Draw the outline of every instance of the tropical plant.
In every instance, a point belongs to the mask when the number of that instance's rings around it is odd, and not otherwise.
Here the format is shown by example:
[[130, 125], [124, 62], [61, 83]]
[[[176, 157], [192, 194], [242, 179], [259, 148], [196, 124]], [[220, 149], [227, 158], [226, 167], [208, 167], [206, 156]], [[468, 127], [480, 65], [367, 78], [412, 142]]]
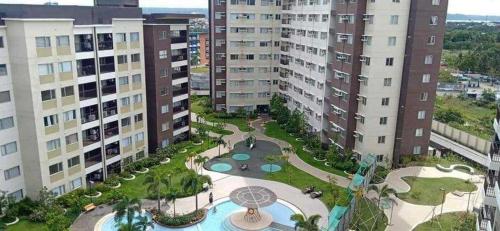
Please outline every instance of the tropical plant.
[[165, 186], [170, 186], [170, 179], [164, 176], [166, 176], [164, 172], [158, 171], [150, 171], [146, 176], [144, 182], [147, 186], [147, 191], [150, 193], [155, 195], [157, 199], [157, 204], [159, 212], [161, 209], [161, 191], [164, 185]]
[[153, 221], [146, 216], [141, 216], [139, 217], [138, 217], [136, 222], [134, 225], [134, 231], [146, 231], [148, 227], [154, 228], [154, 224]]
[[198, 165], [199, 166], [201, 170], [201, 174], [203, 174], [203, 168], [204, 164], [210, 159], [208, 157], [200, 155], [197, 155], [194, 161], [196, 165]]
[[178, 192], [176, 188], [171, 188], [166, 195], [166, 200], [172, 202], [173, 208], [173, 217], [177, 216], [176, 215], [176, 201], [178, 194]]
[[319, 215], [313, 215], [309, 217], [304, 217], [304, 215], [300, 214], [295, 214], [290, 217], [291, 220], [295, 222], [295, 230], [306, 231], [319, 231], [320, 229], [317, 223], [318, 223], [321, 216]]
[[0, 191], [0, 217], [6, 216], [5, 215], [8, 208], [9, 204], [7, 196], [7, 192], [5, 191]]
[[228, 145], [227, 144], [223, 138], [223, 135], [220, 135], [220, 136], [216, 138], [216, 143], [218, 146], [218, 157], [220, 157], [221, 153], [221, 146], [225, 147], [224, 148]]
[[193, 171], [191, 171], [181, 179], [181, 185], [184, 192], [187, 193], [191, 192], [191, 193], [195, 194], [195, 207], [197, 211], [198, 209], [198, 189], [201, 185], [201, 181], [199, 176]]
[[[141, 204], [140, 200], [136, 198], [132, 199], [125, 197], [112, 208], [115, 213], [114, 219], [116, 223], [116, 227], [117, 227], [119, 231], [135, 231], [138, 229], [134, 225], [134, 220], [136, 213], [141, 213]], [[122, 221], [125, 217], [125, 222]]]
[[265, 161], [270, 165], [270, 169], [269, 171], [272, 175], [273, 171], [273, 165], [278, 161], [278, 157], [275, 155], [268, 155], [265, 157]]
[[189, 162], [190, 160], [190, 168], [193, 169], [193, 163], [194, 159], [197, 155], [198, 154], [194, 152], [190, 152], [192, 153], [187, 154], [187, 158]]
[[338, 199], [340, 196], [340, 190], [338, 186], [337, 187], [337, 182], [336, 178], [330, 175], [329, 174], [328, 178], [330, 190], [332, 194], [333, 200], [333, 204], [336, 204]]
[[290, 153], [294, 153], [294, 148], [292, 147], [285, 147], [284, 149], [283, 147], [284, 154], [279, 158], [284, 161], [285, 165], [285, 170], [287, 174], [289, 183], [291, 183], [292, 177], [292, 172], [290, 166], [291, 166], [289, 161], [290, 157]]
[[377, 203], [377, 207], [380, 207], [380, 203], [382, 198], [388, 198], [390, 194], [395, 194], [396, 192], [396, 190], [392, 188], [389, 187], [389, 185], [385, 184], [381, 187], [377, 185], [372, 185], [368, 186], [368, 191], [372, 190], [376, 192], [378, 195]]

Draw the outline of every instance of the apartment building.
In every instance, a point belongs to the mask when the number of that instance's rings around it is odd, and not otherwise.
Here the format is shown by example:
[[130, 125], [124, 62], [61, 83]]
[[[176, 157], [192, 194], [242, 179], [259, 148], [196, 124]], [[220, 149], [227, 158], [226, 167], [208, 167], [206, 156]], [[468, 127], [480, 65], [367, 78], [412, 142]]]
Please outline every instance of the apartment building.
[[189, 138], [190, 130], [190, 112], [189, 107], [190, 103], [189, 99], [190, 93], [189, 89], [190, 83], [190, 53], [188, 49], [189, 19], [194, 18], [200, 18], [205, 17], [202, 15], [162, 14], [153, 14], [149, 15], [144, 15], [145, 19], [144, 25], [146, 64], [146, 81], [148, 112], [149, 149], [152, 153], [158, 148], [165, 147], [170, 144], [186, 140]]
[[[210, 4], [211, 46], [211, 93], [215, 109], [233, 111], [243, 106], [246, 110], [265, 108], [270, 98], [259, 98], [262, 87], [255, 88], [254, 82], [269, 74], [271, 83], [270, 94], [279, 93], [285, 98], [290, 109], [298, 109], [306, 115], [310, 131], [318, 132], [324, 142], [345, 150], [352, 150], [358, 157], [370, 153], [378, 155], [378, 162], [385, 161], [397, 165], [404, 155], [426, 155], [429, 143], [434, 99], [443, 41], [448, 0], [377, 0], [369, 1], [339, 0], [284, 0], [280, 1], [266, 0], [217, 0]], [[278, 39], [271, 35], [272, 45], [267, 47], [264, 38], [269, 27], [281, 32]], [[262, 68], [256, 57], [266, 57], [270, 52], [272, 57], [266, 62], [270, 68]], [[279, 59], [279, 65], [275, 65], [275, 53]], [[272, 14], [276, 20], [265, 20]], [[274, 78], [275, 71], [279, 72], [278, 80]], [[278, 89], [274, 88], [275, 80], [279, 85]]]
[[[9, 103], [0, 103], [0, 116], [4, 125], [3, 119], [12, 116], [14, 120], [5, 122], [6, 126], [16, 126], [19, 136], [13, 128], [0, 131], [2, 146], [6, 142], [16, 142], [20, 154], [5, 155], [2, 147], [2, 165], [3, 175], [0, 190], [6, 185], [13, 191], [24, 188], [24, 195], [36, 198], [41, 187], [46, 187], [57, 196], [86, 185], [92, 181], [99, 182], [114, 173], [120, 172], [123, 166], [148, 155], [146, 117], [147, 119], [144, 52], [143, 21], [141, 9], [133, 4], [122, 7], [100, 6], [93, 7], [69, 6], [14, 5], [1, 4], [0, 9], [1, 36], [4, 42], [0, 59], [0, 71], [3, 63], [7, 63], [7, 77], [0, 76], [1, 92], [12, 90]], [[18, 174], [24, 176], [24, 185], [11, 186], [9, 177]], [[10, 158], [9, 166], [4, 166], [4, 158]], [[10, 153], [15, 147], [5, 147]], [[2, 51], [8, 49], [8, 56]], [[4, 185], [3, 178], [9, 179]], [[15, 75], [15, 79], [7, 78]], [[9, 170], [17, 166], [17, 170]], [[7, 97], [2, 93], [1, 98]]]
[[[195, 61], [192, 59], [191, 65], [209, 65], [209, 39], [208, 32], [199, 32], [193, 31], [189, 33], [189, 50], [192, 58], [195, 55], [199, 57], [196, 63], [192, 62]], [[203, 15], [198, 16], [201, 17], [205, 15]]]

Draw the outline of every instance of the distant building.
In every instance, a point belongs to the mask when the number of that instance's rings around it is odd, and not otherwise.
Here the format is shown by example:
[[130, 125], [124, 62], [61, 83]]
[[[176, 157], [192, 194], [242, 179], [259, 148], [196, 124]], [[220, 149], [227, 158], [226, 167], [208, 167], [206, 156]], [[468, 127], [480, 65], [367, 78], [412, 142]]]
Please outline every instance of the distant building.
[[[191, 65], [208, 65], [209, 63], [209, 39], [208, 32], [190, 32], [189, 37], [189, 49], [191, 56]], [[199, 59], [193, 59], [196, 55]]]

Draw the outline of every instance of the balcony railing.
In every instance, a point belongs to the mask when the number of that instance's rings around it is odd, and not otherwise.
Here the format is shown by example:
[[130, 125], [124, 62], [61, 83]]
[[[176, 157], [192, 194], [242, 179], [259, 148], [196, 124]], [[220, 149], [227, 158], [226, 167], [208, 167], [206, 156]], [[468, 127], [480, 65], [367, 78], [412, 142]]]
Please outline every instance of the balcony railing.
[[281, 59], [280, 62], [282, 65], [289, 65], [289, 60], [287, 60]]
[[98, 119], [98, 114], [96, 113], [88, 113], [86, 114], [82, 114], [81, 116], [82, 124], [88, 123], [94, 121]]
[[94, 89], [90, 90], [79, 90], [79, 96], [81, 101], [90, 99], [98, 97], [97, 96], [97, 91]]
[[173, 107], [173, 112], [176, 113], [181, 112], [187, 110], [188, 110], [188, 106], [187, 106], [181, 105], [183, 106], [179, 106]]
[[103, 86], [102, 88], [102, 92], [103, 96], [111, 94], [115, 94], [116, 92], [116, 86], [112, 85], [110, 86]]
[[99, 41], [98, 44], [98, 49], [101, 50], [112, 50], [113, 48], [113, 41], [111, 40], [107, 41]]
[[85, 161], [85, 167], [87, 168], [94, 165], [102, 162], [102, 156], [99, 152], [95, 152], [97, 153], [91, 155], [87, 158], [86, 156]]
[[103, 108], [103, 115], [104, 119], [106, 117], [112, 116], [117, 114], [117, 107], [115, 106], [113, 107], [111, 107]]
[[100, 141], [99, 129], [90, 129], [88, 130], [83, 132], [82, 137], [83, 145], [86, 146], [93, 144]]
[[95, 66], [93, 65], [89, 65], [85, 66], [82, 66], [77, 68], [77, 71], [78, 77], [81, 77], [95, 75], [96, 73]]
[[281, 33], [281, 37], [284, 38], [290, 38], [290, 33]]
[[188, 121], [186, 120], [184, 120], [173, 124], [173, 129], [175, 130], [189, 125]]
[[107, 147], [105, 151], [106, 157], [106, 159], [109, 159], [114, 157], [120, 155], [120, 149], [118, 145], [110, 145], [110, 147]]
[[111, 63], [109, 64], [100, 64], [100, 71], [101, 73], [105, 73], [114, 72], [115, 70], [115, 65]]
[[183, 54], [185, 55], [178, 55], [172, 56], [172, 62], [182, 61], [187, 60], [187, 54]]
[[104, 132], [105, 138], [109, 138], [119, 134], [119, 130], [118, 126], [114, 127], [104, 129]]
[[185, 88], [177, 89], [178, 90], [173, 90], [173, 96], [178, 96], [180, 95], [187, 94], [189, 90], [186, 86]]
[[172, 73], [172, 79], [174, 79], [183, 78], [188, 76], [187, 71], [182, 71], [178, 72]]

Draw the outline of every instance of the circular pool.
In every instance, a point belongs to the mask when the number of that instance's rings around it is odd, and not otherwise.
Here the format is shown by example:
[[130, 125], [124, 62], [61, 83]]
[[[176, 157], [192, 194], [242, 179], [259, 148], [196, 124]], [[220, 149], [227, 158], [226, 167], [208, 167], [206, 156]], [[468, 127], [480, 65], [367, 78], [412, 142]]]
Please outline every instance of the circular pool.
[[226, 172], [231, 170], [232, 168], [232, 166], [230, 164], [226, 163], [216, 163], [212, 165], [211, 164], [210, 168], [212, 171], [221, 172]]
[[281, 170], [282, 169], [280, 165], [274, 164], [270, 165], [272, 164], [265, 164], [261, 166], [261, 170], [265, 172], [277, 172]]
[[[196, 225], [183, 228], [169, 228], [154, 224], [154, 228], [147, 230], [158, 231], [216, 231], [239, 230], [231, 226], [228, 221], [230, 216], [231, 215], [237, 212], [245, 211], [247, 209], [235, 204], [226, 198], [215, 202], [215, 206], [214, 206], [208, 210], [206, 219]], [[290, 220], [291, 215], [296, 214], [301, 214], [301, 211], [294, 206], [284, 201], [278, 199], [277, 202], [267, 207], [261, 208], [261, 210], [271, 215], [275, 224], [272, 228], [267, 228], [264, 230], [293, 230], [295, 223]], [[112, 214], [110, 214], [102, 219], [96, 224], [95, 231], [117, 231], [116, 223]], [[280, 226], [283, 226], [283, 228], [274, 229]], [[149, 219], [151, 216], [147, 212]]]
[[242, 153], [238, 153], [233, 155], [232, 154], [232, 159], [239, 161], [249, 160], [250, 159], [250, 155], [248, 154]]

